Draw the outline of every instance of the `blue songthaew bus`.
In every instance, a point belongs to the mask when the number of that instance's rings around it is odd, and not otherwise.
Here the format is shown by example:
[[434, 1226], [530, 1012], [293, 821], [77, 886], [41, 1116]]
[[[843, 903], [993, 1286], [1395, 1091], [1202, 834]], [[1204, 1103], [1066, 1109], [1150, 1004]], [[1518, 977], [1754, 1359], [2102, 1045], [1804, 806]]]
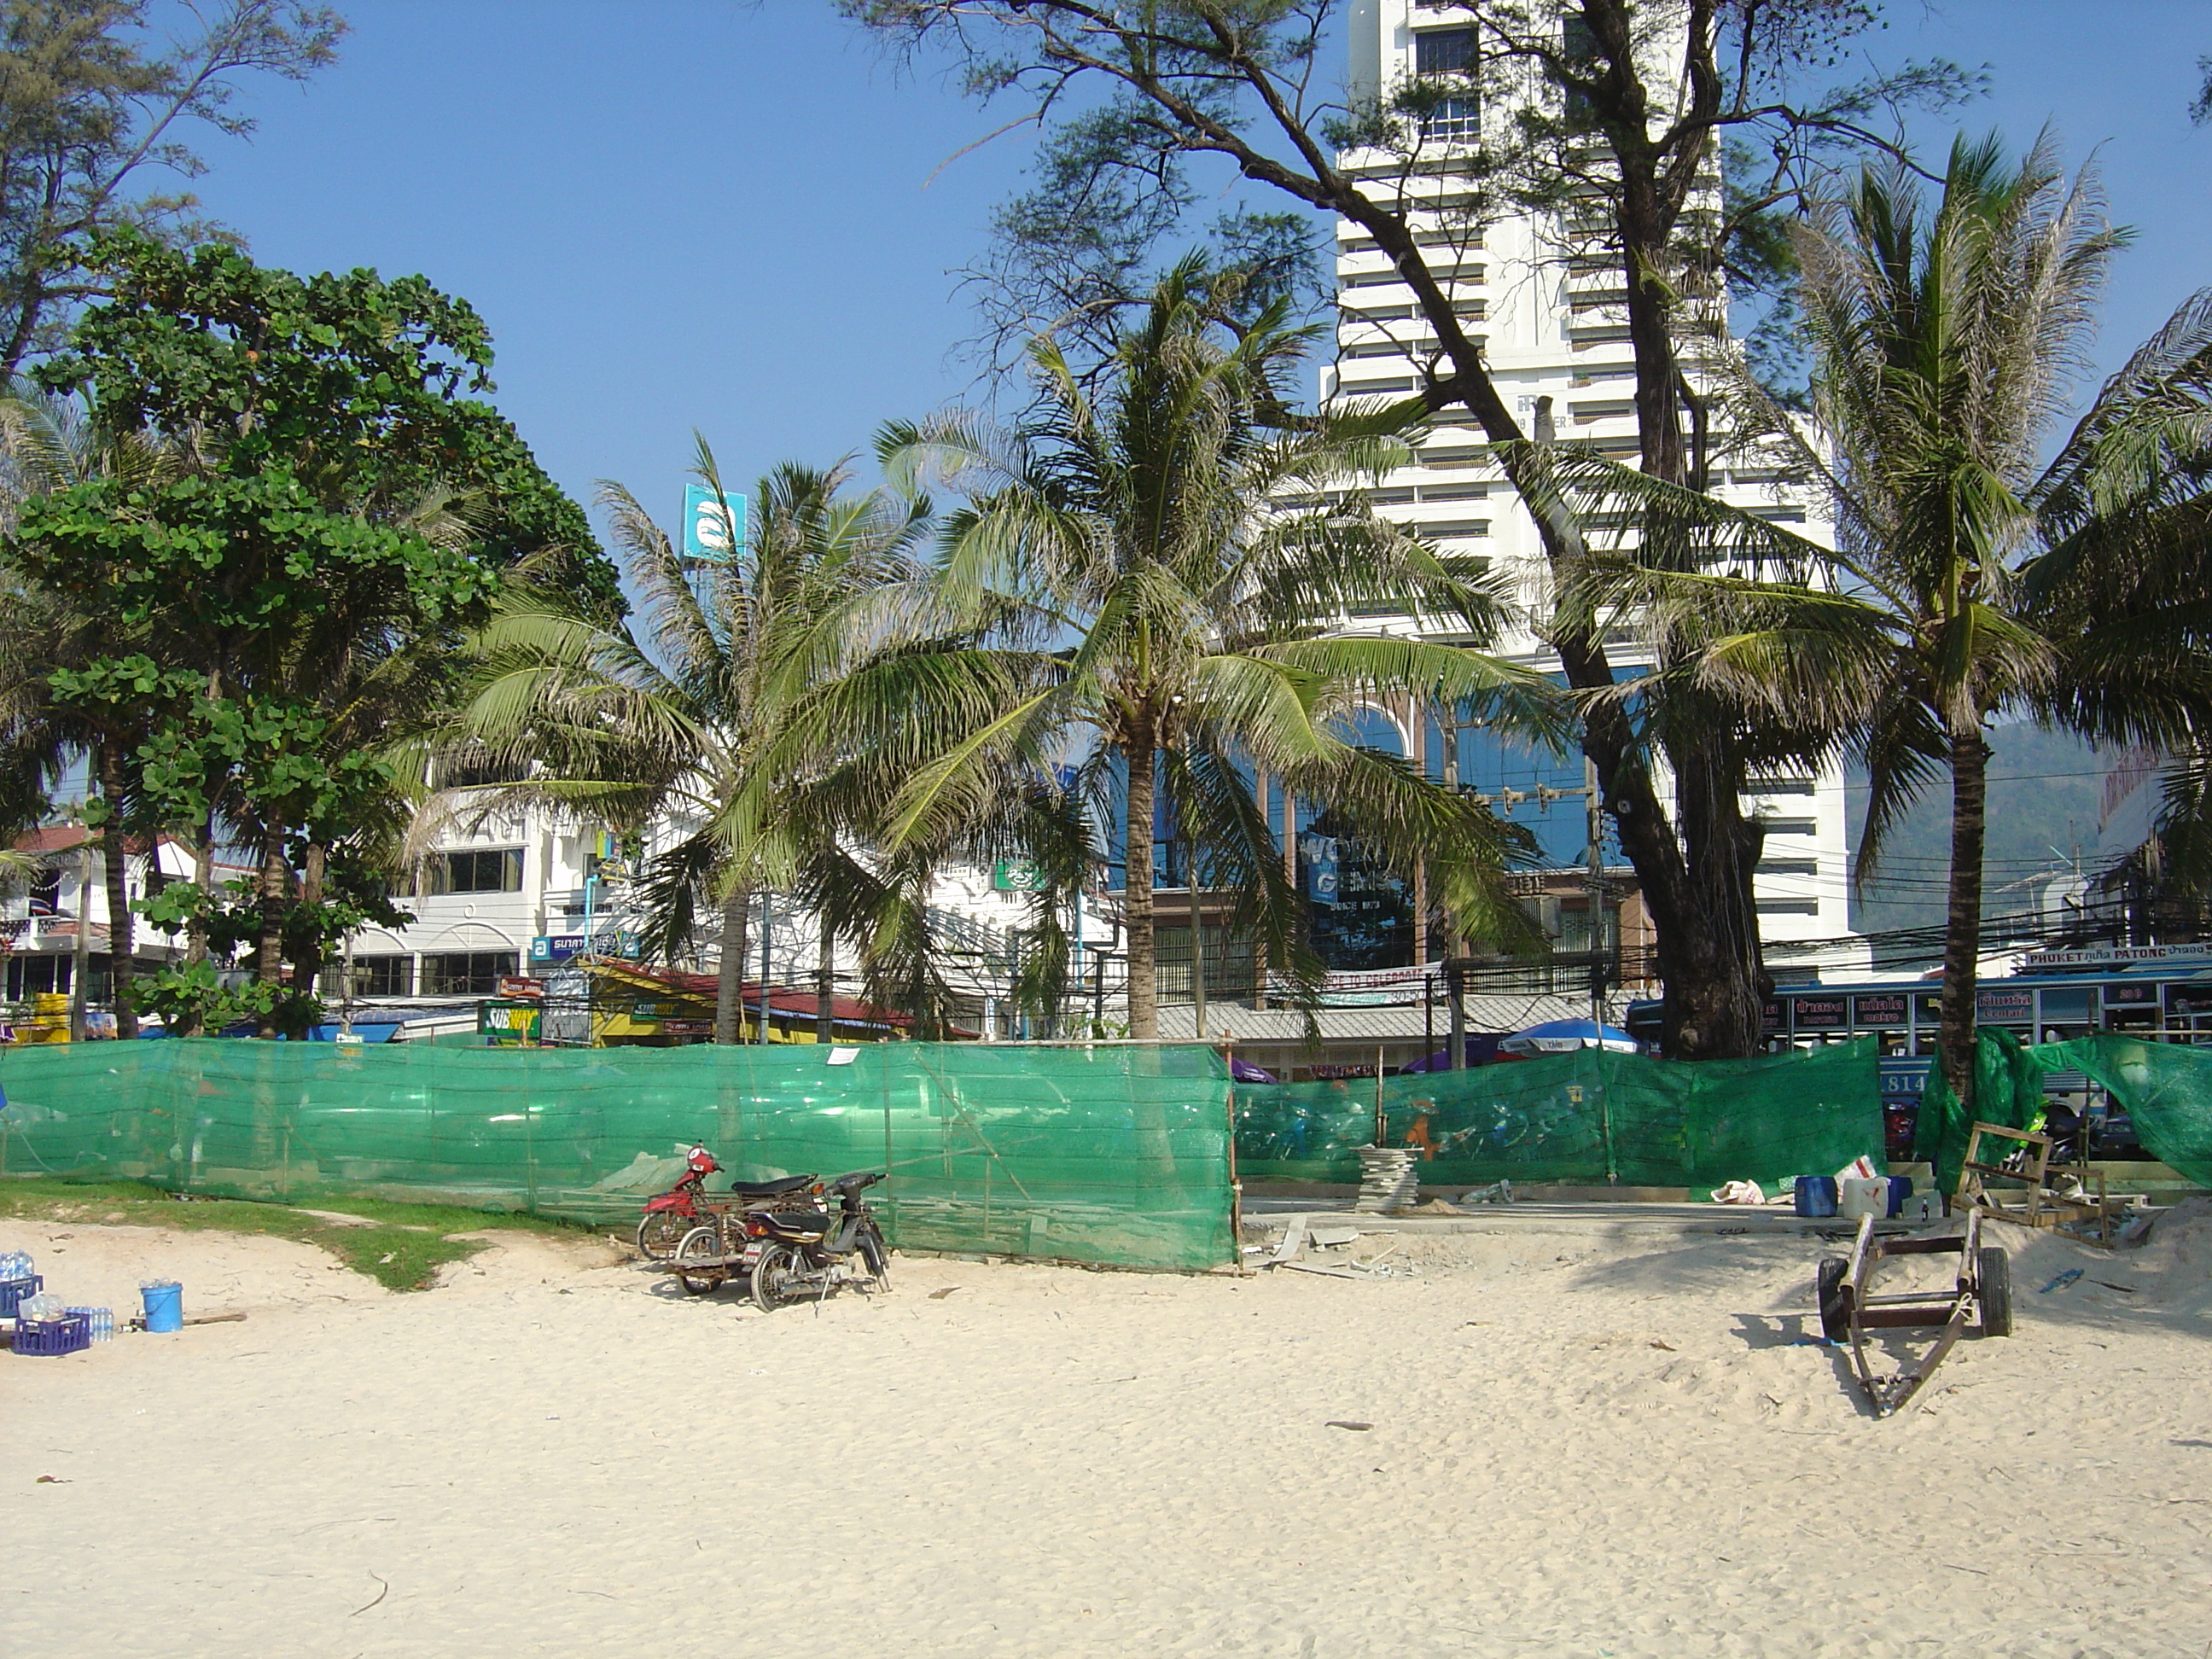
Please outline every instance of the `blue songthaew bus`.
[[[2045, 951], [2026, 957], [2015, 975], [1982, 981], [1977, 993], [1978, 1024], [2008, 1030], [2023, 1042], [2065, 1041], [2098, 1031], [2124, 1032], [2156, 1040], [2212, 1045], [2212, 945], [2164, 945]], [[1785, 985], [1765, 1006], [1765, 1046], [1771, 1053], [1871, 1036], [1877, 1039], [1881, 1089], [1893, 1157], [1910, 1140], [1911, 1121], [1933, 1061], [1940, 1024], [1940, 984], [1930, 978]], [[2045, 1084], [2053, 1131], [2084, 1135], [2087, 1154], [2106, 1158], [2142, 1156], [2125, 1119], [2111, 1112], [2101, 1091], [2078, 1073], [2058, 1073]], [[1631, 1033], [1650, 1044], [1659, 1038], [1661, 1006], [1656, 1000], [1632, 1003], [1623, 1023]]]

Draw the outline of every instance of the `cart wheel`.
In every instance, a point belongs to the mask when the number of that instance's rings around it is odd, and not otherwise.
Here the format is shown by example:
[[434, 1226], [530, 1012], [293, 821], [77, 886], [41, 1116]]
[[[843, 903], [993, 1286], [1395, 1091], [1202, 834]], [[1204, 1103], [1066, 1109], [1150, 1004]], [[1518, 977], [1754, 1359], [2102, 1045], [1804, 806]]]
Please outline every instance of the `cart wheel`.
[[2008, 1255], [2000, 1247], [1983, 1247], [1977, 1253], [1977, 1287], [1979, 1316], [1979, 1334], [1984, 1337], [2006, 1337], [2014, 1334], [2013, 1305]]
[[718, 1230], [711, 1226], [699, 1226], [687, 1232], [676, 1248], [672, 1259], [684, 1291], [694, 1295], [709, 1295], [723, 1283], [727, 1273], [721, 1261], [722, 1246]]
[[653, 1261], [666, 1261], [672, 1257], [685, 1233], [696, 1224], [693, 1218], [674, 1212], [664, 1211], [652, 1213], [641, 1219], [635, 1231], [635, 1240], [640, 1254]]
[[1816, 1281], [1818, 1306], [1823, 1334], [1832, 1342], [1842, 1342], [1850, 1340], [1849, 1310], [1841, 1287], [1850, 1265], [1847, 1258], [1832, 1255], [1821, 1257], [1818, 1263]]

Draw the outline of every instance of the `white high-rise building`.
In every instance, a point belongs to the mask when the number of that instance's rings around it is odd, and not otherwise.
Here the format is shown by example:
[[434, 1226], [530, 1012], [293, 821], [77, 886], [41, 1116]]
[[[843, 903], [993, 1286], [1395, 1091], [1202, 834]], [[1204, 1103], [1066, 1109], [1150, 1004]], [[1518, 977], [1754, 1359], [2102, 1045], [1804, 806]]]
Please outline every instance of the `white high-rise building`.
[[[1401, 156], [1348, 155], [1343, 163], [1367, 187], [1419, 209], [1411, 222], [1469, 332], [1481, 339], [1492, 373], [1527, 431], [1593, 443], [1606, 453], [1632, 461], [1639, 447], [1632, 404], [1634, 374], [1619, 261], [1570, 246], [1560, 227], [1539, 216], [1474, 216], [1468, 179], [1408, 177]], [[1549, 578], [1535, 525], [1498, 469], [1483, 458], [1484, 436], [1469, 418], [1447, 413], [1421, 447], [1419, 461], [1389, 476], [1375, 495], [1393, 516], [1425, 529], [1451, 551], [1486, 556], [1527, 617], [1543, 613]], [[1768, 780], [1746, 803], [1766, 820], [1767, 840], [1755, 887], [1763, 935], [1771, 944], [1838, 939], [1848, 934], [1846, 799], [1839, 769]], [[1395, 396], [1413, 392], [1437, 344], [1398, 271], [1358, 225], [1340, 221], [1335, 252], [1340, 307], [1337, 362], [1322, 374], [1322, 398]], [[1550, 863], [1581, 863], [1587, 838], [1578, 796], [1547, 801], [1543, 790], [1581, 789], [1581, 757], [1555, 761], [1472, 729], [1460, 736], [1460, 780], [1492, 796], [1498, 810], [1536, 830]], [[1474, 36], [1465, 15], [1414, 0], [1362, 0], [1351, 12], [1352, 85], [1380, 89], [1420, 72], [1437, 74], [1467, 66]], [[1767, 455], [1715, 467], [1716, 494], [1818, 539], [1830, 533], [1824, 502], [1785, 487], [1780, 457]], [[1474, 138], [1485, 114], [1472, 99], [1437, 109], [1424, 136], [1446, 155], [1455, 140]], [[1526, 628], [1504, 645], [1507, 654], [1555, 672], [1557, 662]], [[1435, 771], [1436, 731], [1403, 734]], [[1614, 644], [1616, 670], [1637, 666], [1632, 641]]]

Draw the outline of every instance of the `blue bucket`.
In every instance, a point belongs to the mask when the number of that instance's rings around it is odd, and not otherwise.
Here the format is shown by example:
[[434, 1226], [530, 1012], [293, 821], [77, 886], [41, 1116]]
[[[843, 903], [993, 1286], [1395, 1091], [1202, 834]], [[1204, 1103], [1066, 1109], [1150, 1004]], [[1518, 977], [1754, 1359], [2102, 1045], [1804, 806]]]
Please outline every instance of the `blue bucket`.
[[149, 1333], [161, 1334], [179, 1332], [182, 1326], [181, 1285], [172, 1283], [141, 1286], [146, 1328]]
[[1831, 1218], [1838, 1215], [1838, 1181], [1832, 1176], [1802, 1176], [1796, 1178], [1795, 1188], [1795, 1212], [1799, 1217]]

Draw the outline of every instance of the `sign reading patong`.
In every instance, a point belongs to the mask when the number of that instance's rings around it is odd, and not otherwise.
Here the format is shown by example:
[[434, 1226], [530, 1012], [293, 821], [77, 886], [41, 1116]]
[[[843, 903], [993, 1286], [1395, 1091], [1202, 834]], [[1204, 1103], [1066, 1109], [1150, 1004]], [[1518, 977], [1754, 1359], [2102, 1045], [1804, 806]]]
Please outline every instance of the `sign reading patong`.
[[2094, 947], [2079, 950], [2027, 953], [2021, 957], [2019, 970], [2023, 973], [2049, 972], [2149, 963], [2212, 963], [2212, 949], [2202, 944], [2188, 945]]

